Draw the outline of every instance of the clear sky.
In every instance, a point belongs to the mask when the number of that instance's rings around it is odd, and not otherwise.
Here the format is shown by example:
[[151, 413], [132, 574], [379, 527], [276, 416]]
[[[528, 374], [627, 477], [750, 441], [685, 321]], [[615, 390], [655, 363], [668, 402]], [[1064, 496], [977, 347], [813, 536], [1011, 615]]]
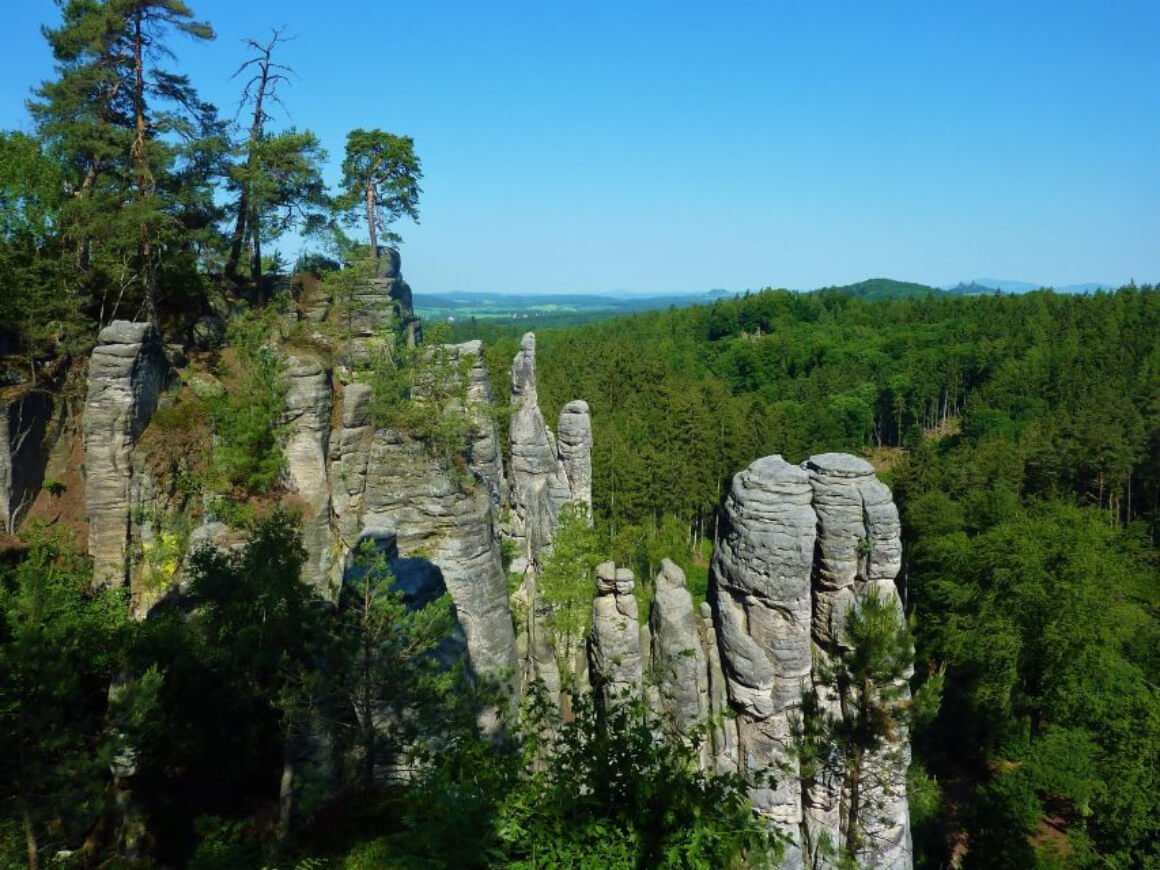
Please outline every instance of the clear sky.
[[[402, 223], [404, 273], [418, 291], [603, 292], [684, 292], [781, 286], [807, 288], [882, 276], [939, 284], [985, 275], [1055, 284], [1160, 279], [1160, 2], [891, 2], [684, 2], [677, 0], [530, 0], [525, 2], [186, 0], [219, 34], [211, 46], [173, 39], [179, 65], [207, 97], [232, 116], [239, 86], [229, 77], [245, 55], [241, 40], [279, 26], [297, 37], [281, 56], [300, 76], [285, 96], [293, 124], [315, 130], [330, 151], [332, 181], [350, 128], [378, 128], [413, 136], [425, 171], [421, 226]], [[28, 129], [23, 103], [31, 87], [52, 74], [51, 59], [38, 27], [59, 17], [49, 0], [8, 0], [0, 88], [0, 127]]]

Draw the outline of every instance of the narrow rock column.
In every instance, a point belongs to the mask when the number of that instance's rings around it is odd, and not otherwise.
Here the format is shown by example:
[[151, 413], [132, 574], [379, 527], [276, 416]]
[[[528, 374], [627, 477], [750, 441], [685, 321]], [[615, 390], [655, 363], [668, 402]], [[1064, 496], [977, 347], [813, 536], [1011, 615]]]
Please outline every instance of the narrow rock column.
[[303, 544], [308, 554], [303, 568], [303, 579], [325, 598], [331, 598], [338, 590], [332, 587], [332, 569], [335, 556], [330, 528], [331, 517], [327, 462], [332, 397], [330, 372], [316, 360], [290, 356], [286, 372], [286, 409], [282, 420], [288, 434], [285, 452], [287, 462], [286, 481], [288, 488], [301, 502], [303, 525]]
[[[900, 522], [889, 488], [876, 479], [872, 465], [850, 454], [828, 453], [811, 457], [802, 466], [808, 472], [818, 519], [818, 559], [814, 575], [813, 606], [814, 682], [823, 710], [836, 717], [841, 715], [841, 697], [819, 674], [846, 644], [845, 627], [849, 612], [871, 593], [894, 606], [903, 620], [902, 605], [894, 582], [901, 566]], [[908, 735], [902, 730], [865, 762], [860, 815], [866, 841], [858, 860], [866, 866], [906, 869], [911, 866], [911, 841], [904, 779], [909, 761]], [[814, 844], [823, 836], [841, 844], [841, 825], [849, 795], [843, 793], [845, 772], [835, 767], [809, 785], [806, 794], [806, 825]]]
[[131, 452], [156, 408], [166, 378], [167, 366], [158, 334], [151, 324], [115, 321], [101, 331], [89, 364], [88, 390], [83, 418], [86, 483], [86, 506], [89, 523], [89, 553], [94, 563], [94, 584], [100, 586], [123, 585], [127, 580], [127, 559], [131, 517], [130, 486], [132, 475]]
[[600, 691], [605, 704], [640, 698], [643, 678], [641, 640], [638, 607], [634, 594], [634, 575], [629, 569], [617, 569], [613, 562], [604, 562], [597, 567], [597, 595], [593, 603], [592, 637], [589, 647], [589, 656], [593, 686]]
[[568, 481], [572, 501], [581, 502], [591, 510], [592, 500], [592, 463], [591, 456], [593, 441], [591, 422], [588, 403], [582, 400], [574, 400], [565, 405], [560, 414], [558, 424], [560, 459]]
[[687, 734], [695, 726], [705, 724], [709, 716], [709, 677], [706, 658], [698, 633], [692, 597], [686, 586], [684, 572], [668, 558], [662, 560], [661, 569], [655, 580], [655, 591], [650, 616], [652, 651], [652, 673], [656, 681], [660, 711], [680, 733]]
[[801, 791], [790, 723], [810, 676], [810, 581], [816, 531], [808, 474], [777, 456], [761, 458], [735, 476], [724, 507], [722, 532], [711, 566], [711, 587], [730, 705], [736, 713], [738, 769], [749, 774], [768, 774], [772, 779], [750, 790], [755, 809], [790, 839], [783, 866], [800, 867]]
[[522, 545], [523, 553], [512, 565], [517, 574], [537, 564], [543, 551], [551, 544], [561, 507], [570, 500], [591, 504], [591, 425], [586, 401], [576, 400], [565, 406], [559, 420], [560, 444], [547, 427], [538, 402], [534, 332], [524, 335], [512, 366], [512, 417], [510, 426], [511, 472], [510, 496], [513, 512], [509, 534]]

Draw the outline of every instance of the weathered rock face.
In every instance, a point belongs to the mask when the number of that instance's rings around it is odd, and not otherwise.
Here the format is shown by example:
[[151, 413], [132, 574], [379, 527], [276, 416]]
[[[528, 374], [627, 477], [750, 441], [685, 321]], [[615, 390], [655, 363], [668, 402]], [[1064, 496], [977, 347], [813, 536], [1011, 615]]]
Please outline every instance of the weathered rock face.
[[53, 395], [46, 390], [26, 389], [0, 399], [0, 531], [14, 532], [21, 517], [31, 504], [42, 485], [47, 454], [44, 448], [44, 439], [54, 407]]
[[499, 433], [492, 409], [495, 405], [495, 396], [483, 357], [481, 341], [475, 340], [464, 344], [448, 346], [453, 364], [457, 369], [461, 366], [466, 370], [467, 381], [465, 394], [470, 431], [468, 464], [472, 471], [487, 487], [492, 503], [497, 510], [508, 496]]
[[515, 643], [507, 590], [494, 528], [490, 495], [485, 487], [465, 485], [449, 476], [447, 469], [420, 444], [386, 429], [375, 433], [369, 450], [361, 525], [364, 530], [383, 530], [395, 533], [401, 553], [408, 556], [420, 555], [438, 566], [454, 602], [465, 633], [473, 667], [480, 673], [494, 674], [515, 668]]
[[611, 561], [597, 566], [597, 592], [593, 605], [592, 628], [589, 650], [590, 665], [593, 685], [601, 694], [605, 703], [616, 703], [641, 696], [643, 676], [642, 648], [638, 606], [634, 593], [634, 578], [631, 570], [616, 567]]
[[331, 582], [333, 574], [334, 550], [330, 526], [331, 510], [327, 463], [332, 401], [331, 374], [318, 360], [289, 356], [285, 372], [286, 406], [282, 422], [288, 434], [285, 448], [287, 489], [296, 495], [302, 512], [303, 542], [308, 558], [303, 567], [303, 579], [325, 597], [333, 597]]
[[492, 392], [478, 341], [448, 348], [457, 367], [461, 360], [467, 372], [466, 412], [471, 428], [466, 475], [455, 473], [417, 441], [390, 430], [376, 430], [371, 419], [372, 387], [362, 383], [348, 384], [343, 393], [342, 425], [329, 436], [329, 490], [333, 515], [331, 548], [347, 553], [365, 531], [391, 533], [404, 557], [421, 557], [437, 565], [454, 601], [465, 634], [473, 668], [481, 674], [495, 675], [514, 670], [516, 662], [514, 633], [497, 532], [503, 481], [498, 432], [484, 402], [491, 400]]
[[[870, 463], [846, 454], [827, 453], [812, 457], [802, 464], [809, 476], [818, 523], [818, 556], [814, 572], [812, 637], [815, 662], [814, 686], [822, 706], [830, 715], [841, 715], [841, 697], [817, 675], [846, 643], [843, 633], [847, 612], [871, 594], [894, 605], [903, 620], [902, 606], [894, 582], [902, 564], [899, 515], [888, 488], [875, 478]], [[859, 823], [864, 832], [860, 862], [866, 866], [902, 868], [911, 867], [909, 819], [904, 777], [910, 760], [906, 733], [901, 733], [866, 762], [867, 780], [860, 802]], [[806, 829], [813, 844], [824, 834], [841, 843], [841, 823], [851, 801], [840, 769], [832, 769], [808, 785], [805, 794]]]
[[593, 444], [591, 423], [588, 404], [582, 400], [575, 400], [565, 405], [561, 412], [558, 423], [560, 460], [569, 484], [571, 500], [584, 503], [591, 509], [592, 501], [592, 465], [591, 456]]
[[[808, 475], [775, 455], [761, 459], [735, 476], [724, 507], [723, 526], [712, 564], [713, 591], [721, 655], [730, 704], [736, 712], [736, 758], [727, 759], [743, 771], [758, 773], [774, 762], [786, 765], [772, 784], [760, 787], [751, 795], [756, 810], [784, 831], [795, 834], [802, 819], [801, 792], [792, 745], [790, 715], [808, 684], [810, 672], [810, 580], [816, 531]], [[800, 860], [800, 853], [791, 848], [785, 857], [788, 867]]]
[[[808, 782], [801, 781], [792, 747], [792, 730], [804, 691], [815, 690], [824, 709], [838, 716], [841, 702], [822, 673], [843, 640], [846, 613], [870, 592], [898, 603], [894, 582], [900, 566], [900, 529], [888, 488], [875, 479], [870, 464], [847, 454], [821, 454], [796, 467], [775, 456], [760, 459], [735, 477], [725, 507], [720, 543], [712, 562], [712, 592], [728, 701], [737, 716], [727, 727], [720, 765], [755, 772], [775, 765], [775, 785], [753, 789], [754, 807], [794, 841], [785, 857], [785, 866], [823, 866], [816, 845], [824, 839], [842, 846], [842, 815], [850, 805], [843, 770], [832, 768]], [[904, 780], [909, 753], [901, 736], [869, 762], [876, 774], [863, 784], [861, 820], [867, 846], [860, 856], [867, 866], [910, 867], [911, 856]]]
[[519, 574], [529, 565], [535, 565], [551, 542], [561, 506], [574, 500], [591, 505], [591, 426], [587, 403], [577, 400], [566, 405], [560, 416], [561, 442], [559, 446], [546, 424], [538, 402], [535, 353], [535, 334], [527, 333], [523, 337], [512, 367], [512, 416], [510, 428], [511, 460], [511, 500], [513, 512], [511, 535], [520, 545], [522, 556], [512, 567]]
[[688, 733], [694, 726], [705, 722], [710, 717], [709, 672], [706, 654], [698, 628], [692, 597], [685, 585], [685, 576], [681, 569], [668, 559], [664, 559], [655, 581], [654, 595], [650, 615], [651, 665], [658, 692], [657, 700], [660, 710], [681, 733]]
[[94, 582], [99, 585], [116, 585], [126, 583], [131, 510], [132, 450], [154, 411], [167, 377], [167, 366], [159, 336], [151, 324], [116, 321], [101, 331], [89, 365], [88, 391], [83, 420], [86, 480], [86, 506], [89, 522], [89, 553], [94, 563]]

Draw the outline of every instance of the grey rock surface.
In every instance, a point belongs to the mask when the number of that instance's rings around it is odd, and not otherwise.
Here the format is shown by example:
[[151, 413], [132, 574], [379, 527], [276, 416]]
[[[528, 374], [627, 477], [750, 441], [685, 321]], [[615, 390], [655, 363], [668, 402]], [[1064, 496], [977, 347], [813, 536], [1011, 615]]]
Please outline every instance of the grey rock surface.
[[0, 531], [12, 533], [16, 530], [21, 517], [31, 505], [42, 484], [48, 455], [44, 442], [55, 404], [52, 393], [41, 389], [12, 390], [6, 397], [0, 395]]
[[[550, 546], [561, 508], [566, 502], [576, 501], [591, 505], [591, 427], [587, 403], [578, 400], [569, 403], [561, 413], [562, 441], [559, 445], [546, 424], [539, 404], [536, 374], [535, 335], [529, 332], [524, 335], [512, 366], [512, 416], [510, 426], [511, 463], [510, 474], [510, 495], [513, 517], [509, 533], [518, 543], [521, 555], [529, 566], [536, 566], [546, 548]], [[570, 473], [576, 476], [575, 481], [570, 480]]]
[[[711, 567], [716, 624], [730, 705], [738, 715], [731, 724], [736, 730], [736, 763], [741, 771], [775, 773], [773, 784], [755, 788], [750, 795], [756, 810], [795, 842], [802, 817], [801, 790], [792, 746], [790, 721], [810, 678], [810, 584], [816, 529], [808, 474], [777, 456], [761, 458], [735, 476], [724, 507], [722, 529]], [[800, 850], [791, 845], [786, 856], [787, 867], [801, 861]]]
[[289, 356], [283, 377], [286, 387], [286, 406], [281, 423], [288, 434], [284, 450], [286, 458], [285, 485], [287, 490], [295, 495], [302, 515], [303, 541], [307, 556], [302, 575], [303, 579], [325, 598], [332, 598], [336, 591], [332, 587], [334, 552], [330, 527], [331, 501], [327, 464], [332, 403], [331, 372], [318, 361], [308, 357]]
[[601, 695], [606, 704], [641, 698], [643, 680], [642, 652], [638, 605], [634, 593], [634, 577], [630, 570], [616, 567], [611, 561], [597, 566], [597, 593], [593, 605], [592, 626], [588, 652], [593, 686]]
[[559, 417], [557, 429], [559, 436], [559, 455], [569, 486], [571, 500], [584, 503], [591, 510], [592, 498], [592, 459], [593, 437], [588, 403], [582, 400], [573, 400], [564, 406]]
[[167, 377], [167, 366], [160, 338], [151, 324], [115, 321], [101, 331], [89, 363], [88, 388], [83, 419], [86, 483], [86, 507], [89, 523], [89, 553], [94, 563], [94, 583], [98, 585], [121, 585], [127, 581], [127, 561], [131, 514], [130, 489], [132, 474], [132, 450], [156, 407]]
[[[901, 566], [900, 521], [889, 488], [876, 479], [871, 464], [847, 454], [825, 453], [808, 458], [801, 466], [809, 475], [818, 522], [818, 562], [815, 573], [813, 607], [814, 686], [823, 707], [832, 715], [840, 715], [842, 700], [820, 673], [848, 643], [844, 631], [848, 613], [870, 594], [895, 605], [900, 622], [904, 617], [895, 582]], [[868, 759], [860, 816], [866, 844], [858, 859], [866, 866], [909, 869], [912, 859], [905, 777], [910, 755], [907, 735], [902, 731]], [[840, 843], [841, 823], [848, 797], [842, 769], [836, 767], [810, 784], [805, 793], [805, 824], [814, 843], [824, 834]]]
[[[803, 693], [813, 689], [824, 712], [840, 717], [843, 702], [826, 673], [845, 643], [846, 614], [870, 593], [893, 601], [903, 619], [895, 583], [901, 560], [900, 527], [889, 489], [876, 479], [870, 464], [852, 455], [831, 453], [814, 456], [797, 467], [776, 456], [761, 458], [735, 476], [725, 504], [720, 538], [710, 570], [715, 622], [701, 633], [716, 633], [728, 704], [736, 715], [713, 740], [716, 768], [774, 772], [774, 780], [751, 790], [753, 806], [791, 841], [782, 866], [831, 866], [817, 847], [824, 838], [842, 848], [842, 816], [849, 805], [849, 781], [839, 762], [826, 766], [810, 780], [802, 780], [792, 746]], [[863, 781], [865, 849], [858, 855], [861, 866], [909, 868], [912, 862], [904, 777], [910, 754], [905, 733], [900, 733], [868, 761], [869, 776]], [[708, 656], [710, 708], [716, 710], [721, 701], [714, 695], [714, 661]]]
[[650, 615], [651, 670], [657, 686], [660, 711], [680, 733], [689, 733], [693, 727], [708, 721], [710, 709], [708, 664], [697, 624], [692, 597], [687, 588], [683, 571], [669, 559], [664, 559], [655, 581], [654, 594]]
[[494, 675], [515, 669], [515, 643], [506, 583], [494, 529], [491, 497], [485, 486], [463, 485], [419, 443], [390, 430], [375, 431], [370, 445], [362, 505], [361, 528], [395, 533], [402, 556], [422, 556], [440, 567], [466, 636], [472, 665], [478, 673]]

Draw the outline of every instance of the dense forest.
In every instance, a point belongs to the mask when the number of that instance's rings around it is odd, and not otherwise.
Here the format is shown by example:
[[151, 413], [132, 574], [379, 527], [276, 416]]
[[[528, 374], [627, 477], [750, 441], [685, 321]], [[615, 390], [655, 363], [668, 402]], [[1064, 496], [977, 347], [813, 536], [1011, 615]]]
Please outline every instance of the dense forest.
[[[396, 243], [395, 220], [418, 217], [422, 168], [411, 138], [370, 127], [349, 132], [337, 191], [322, 182], [325, 149], [313, 132], [276, 123], [291, 80], [280, 32], [249, 40], [237, 63], [242, 123], [226, 123], [178, 70], [173, 54], [214, 36], [181, 0], [71, 0], [46, 34], [57, 68], [29, 100], [31, 132], [0, 131], [1, 400], [26, 390], [52, 391], [73, 414], [99, 330], [117, 318], [153, 322], [174, 358], [190, 353], [220, 375], [219, 393], [168, 403], [153, 425], [199, 496], [219, 496], [243, 535], [232, 549], [188, 553], [180, 599], [134, 620], [126, 588], [101, 588], [68, 525], [29, 523], [0, 540], [0, 864], [7, 867], [724, 867], [775, 862], [779, 843], [750, 813], [745, 777], [701, 773], [690, 747], [635, 706], [607, 708], [581, 697], [566, 717], [533, 690], [523, 711], [503, 710], [504, 693], [444, 654], [453, 632], [449, 601], [409, 602], [378, 554], [365, 551], [338, 601], [326, 600], [304, 583], [301, 507], [280, 488], [284, 469], [280, 341], [302, 340], [277, 319], [320, 291], [340, 299], [379, 267], [380, 245]], [[573, 565], [548, 564], [551, 581], [606, 557], [634, 569], [643, 605], [663, 557], [680, 563], [698, 600], [709, 596], [708, 567], [729, 479], [755, 458], [779, 452], [793, 463], [827, 449], [864, 454], [893, 489], [904, 522], [903, 594], [916, 653], [909, 795], [917, 867], [1160, 867], [1160, 564], [1160, 291], [1147, 285], [1092, 295], [953, 296], [868, 283], [807, 294], [772, 289], [685, 309], [641, 313], [540, 332], [539, 393], [549, 420], [576, 397], [592, 406], [593, 524]], [[454, 477], [466, 444], [463, 418], [428, 414], [413, 400], [433, 358], [412, 348], [379, 366], [373, 415], [428, 445]], [[467, 322], [427, 333], [428, 342], [482, 338], [503, 425], [518, 327]], [[320, 248], [297, 272], [270, 251], [285, 233], [304, 233]], [[480, 710], [499, 710], [503, 729], [480, 730]], [[158, 560], [172, 580], [178, 557], [164, 552]], [[53, 499], [67, 492], [62, 480], [43, 481]]]
[[[823, 450], [861, 450], [874, 461], [900, 501], [906, 547], [903, 580], [917, 646], [917, 685], [933, 681], [943, 699], [939, 715], [916, 729], [911, 808], [920, 866], [943, 867], [955, 843], [971, 843], [966, 862], [979, 866], [1154, 866], [1157, 861], [1157, 796], [1160, 792], [1160, 704], [1156, 697], [1159, 589], [1155, 544], [1160, 511], [1160, 294], [1148, 286], [1083, 297], [1050, 294], [866, 302], [849, 293], [767, 291], [690, 310], [649, 313], [540, 335], [544, 401], [556, 407], [578, 394], [593, 404], [595, 507], [611, 551], [649, 578], [662, 555], [675, 555], [692, 575], [702, 574], [723, 489], [731, 475], [758, 456], [779, 452], [794, 461]], [[493, 366], [510, 358], [514, 337], [492, 329]]]

